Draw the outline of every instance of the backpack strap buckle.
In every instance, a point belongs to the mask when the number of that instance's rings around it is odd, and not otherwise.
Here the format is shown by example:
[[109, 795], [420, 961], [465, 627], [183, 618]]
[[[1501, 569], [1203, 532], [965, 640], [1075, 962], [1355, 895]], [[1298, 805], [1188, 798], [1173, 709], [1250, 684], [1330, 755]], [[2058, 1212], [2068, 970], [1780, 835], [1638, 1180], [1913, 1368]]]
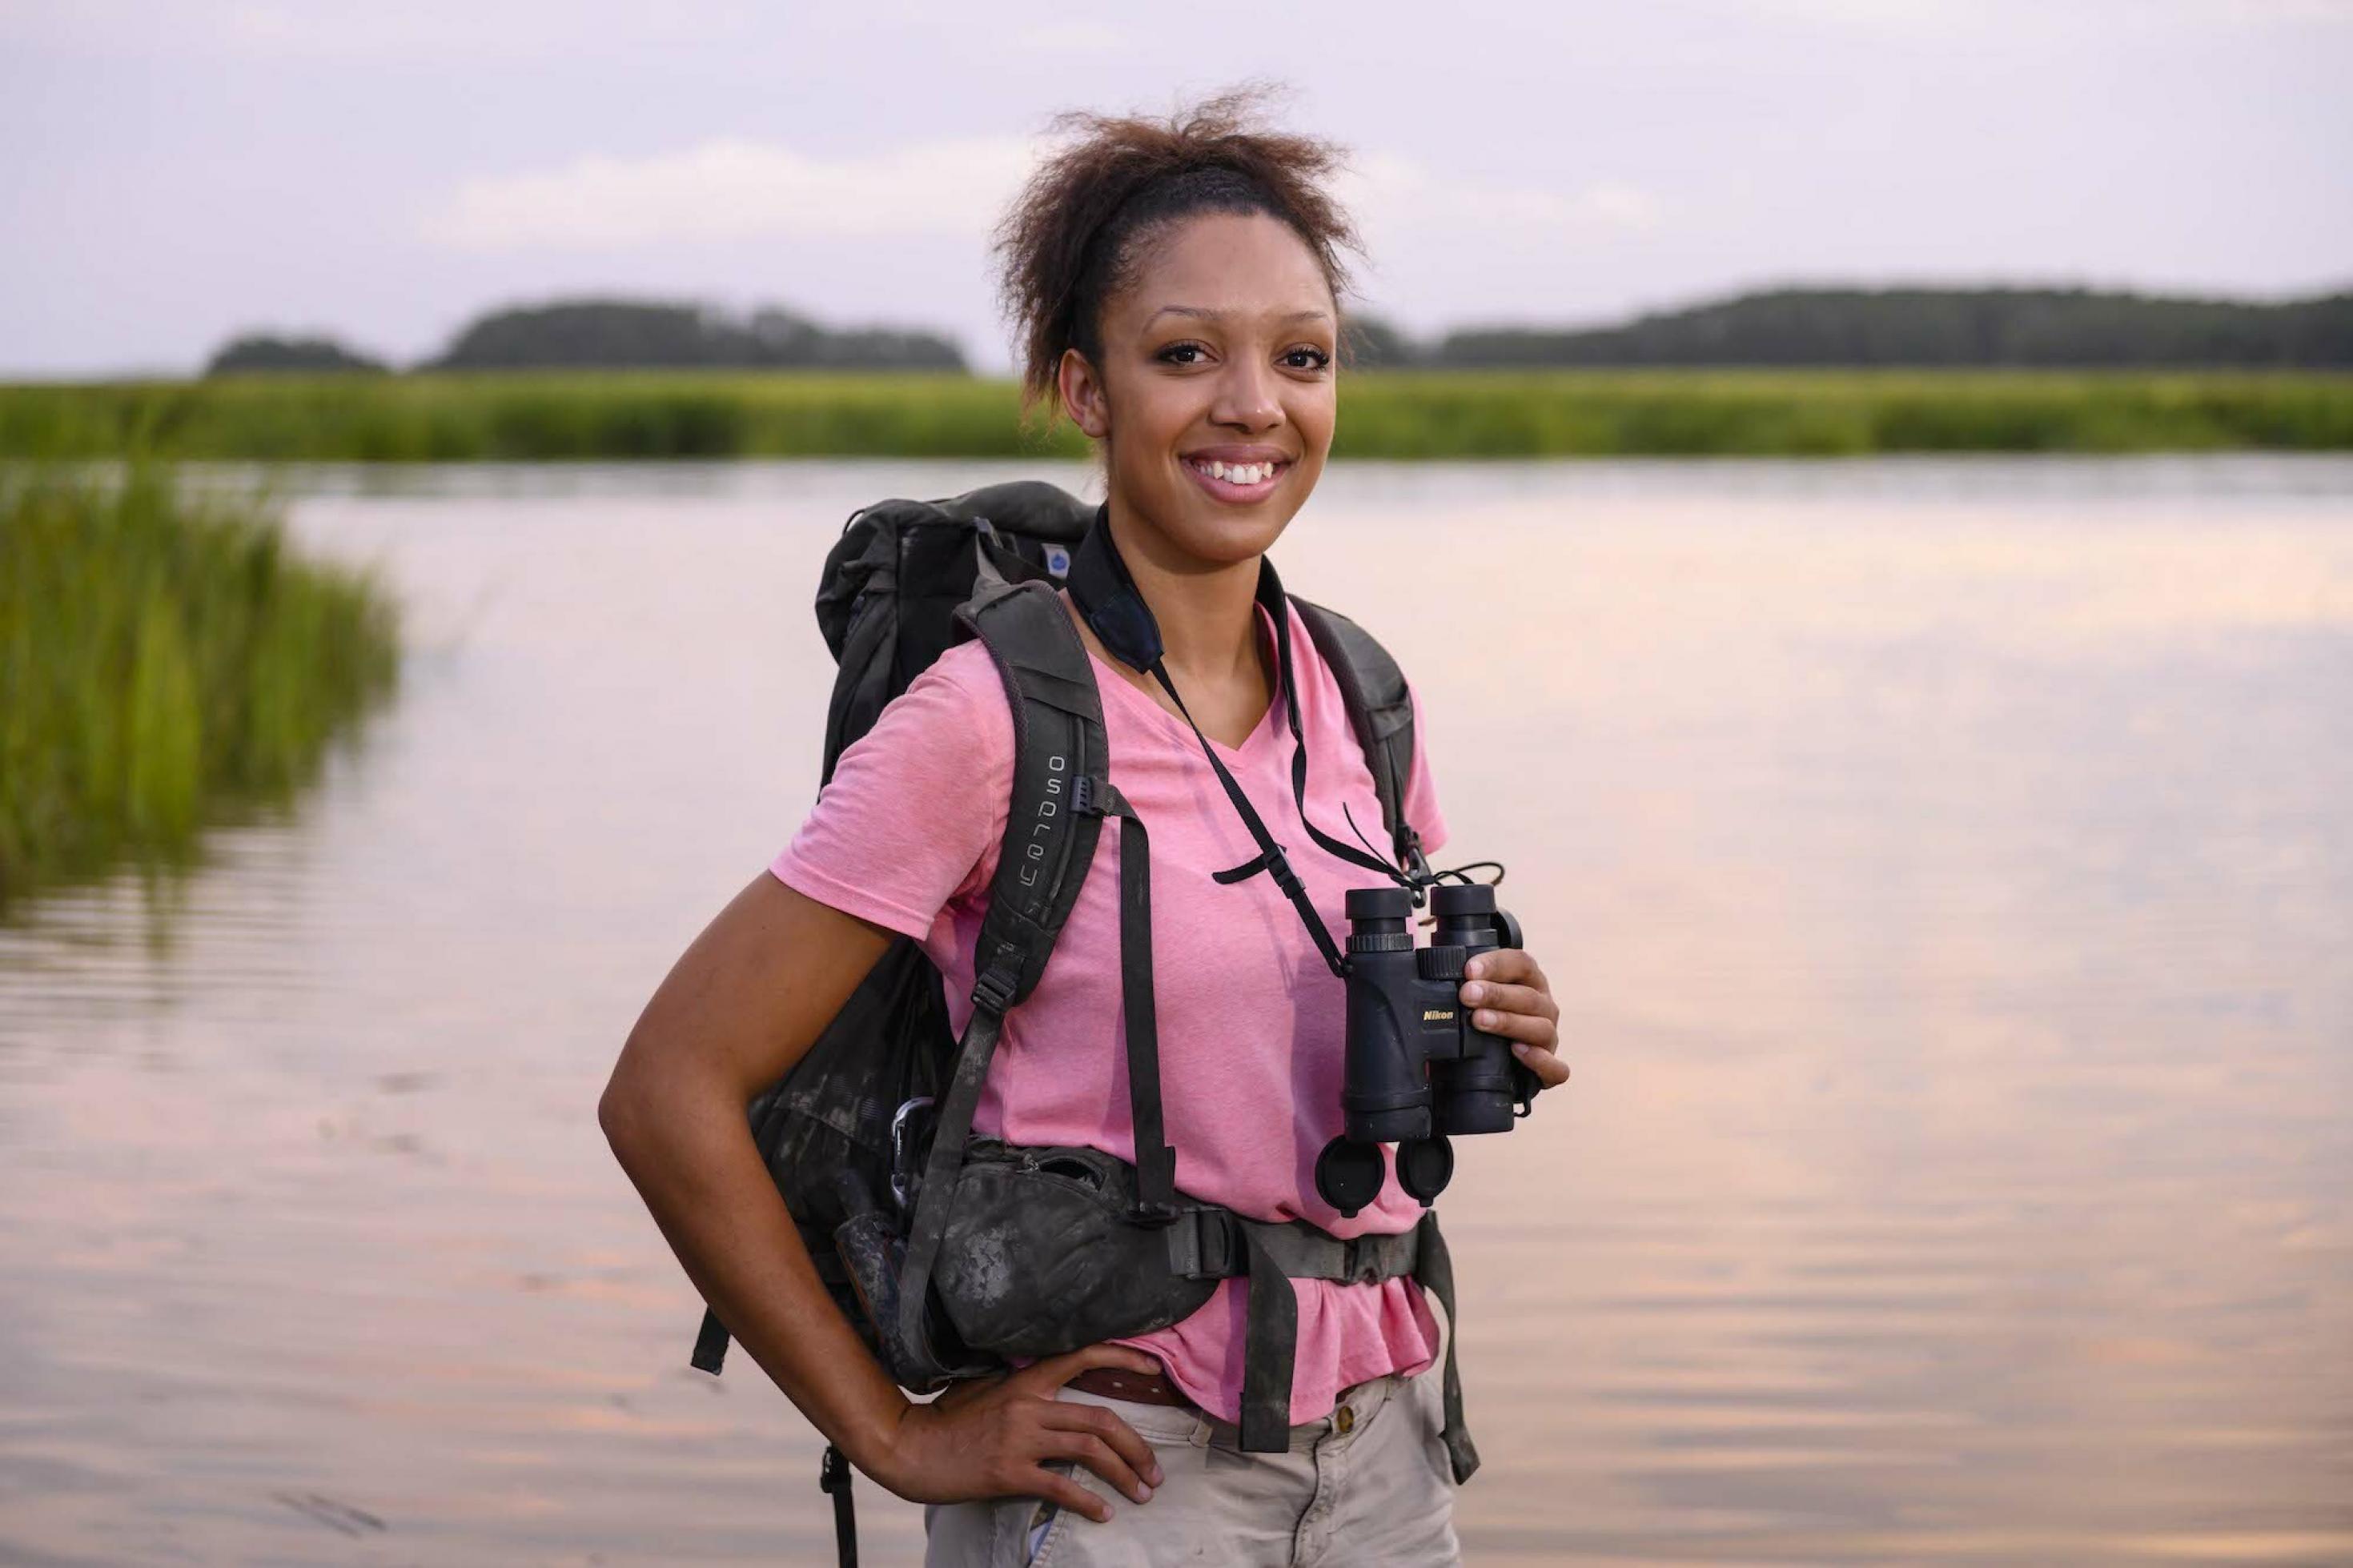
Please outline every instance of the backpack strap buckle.
[[1178, 1210], [1166, 1231], [1171, 1270], [1189, 1279], [1224, 1279], [1242, 1272], [1245, 1264], [1239, 1218], [1222, 1207], [1190, 1206]]
[[1001, 1016], [1014, 1001], [1018, 984], [1018, 976], [1008, 971], [1000, 961], [987, 967], [976, 979], [972, 994], [974, 1004]]

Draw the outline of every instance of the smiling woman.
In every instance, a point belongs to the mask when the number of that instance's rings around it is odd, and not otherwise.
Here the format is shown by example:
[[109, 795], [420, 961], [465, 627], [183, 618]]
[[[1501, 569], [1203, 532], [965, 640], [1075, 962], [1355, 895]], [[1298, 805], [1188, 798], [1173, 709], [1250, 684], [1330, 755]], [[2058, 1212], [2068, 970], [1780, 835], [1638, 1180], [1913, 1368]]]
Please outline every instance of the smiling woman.
[[[1051, 955], [1025, 993], [978, 953], [1023, 744], [986, 641], [949, 647], [847, 749], [798, 834], [681, 959], [629, 1037], [601, 1110], [613, 1145], [715, 1314], [851, 1463], [926, 1511], [933, 1565], [1454, 1562], [1453, 1488], [1475, 1468], [1451, 1347], [1422, 1289], [1451, 1311], [1451, 1273], [1436, 1226], [1397, 1183], [1336, 1200], [1310, 1172], [1342, 1131], [1346, 998], [1334, 941], [1356, 889], [1380, 876], [1421, 889], [1445, 833], [1427, 762], [1406, 738], [1386, 753], [1378, 785], [1353, 716], [1366, 712], [1358, 655], [1314, 632], [1265, 560], [1321, 477], [1335, 433], [1346, 220], [1321, 189], [1338, 156], [1326, 143], [1252, 129], [1239, 94], [1165, 122], [1079, 115], [1060, 122], [1071, 142], [1037, 173], [999, 231], [1008, 303], [1026, 339], [1025, 388], [1096, 443], [1107, 495], [1072, 559], [1062, 598], [1037, 582], [987, 603], [1034, 605], [1052, 644], [1066, 613], [1102, 693], [1103, 812], [1123, 819], [1087, 867]], [[1054, 1169], [1107, 1170], [1139, 1196], [1118, 1214], [1146, 1259], [1210, 1290], [1165, 1316], [1105, 1314], [1107, 1244], [1060, 1233], [949, 1258], [1055, 1328], [1047, 1358], [911, 1405], [832, 1303], [744, 1129], [744, 1101], [798, 1063], [895, 932], [919, 944], [944, 981], [947, 1016], [967, 1045], [937, 1110], [939, 1148], [961, 1152], [962, 1129]], [[1509, 949], [1483, 951], [1462, 970], [1459, 1001], [1543, 1083], [1561, 1082], [1554, 1002], [1534, 960]], [[1356, 851], [1311, 822], [1390, 822], [1397, 864]], [[920, 1197], [906, 1251], [954, 1247], [955, 1220], [926, 1232]], [[905, 1304], [881, 1326], [923, 1323], [925, 1285], [910, 1263]], [[1040, 657], [1050, 702], [1091, 709]], [[923, 1190], [965, 1194], [934, 1152]]]

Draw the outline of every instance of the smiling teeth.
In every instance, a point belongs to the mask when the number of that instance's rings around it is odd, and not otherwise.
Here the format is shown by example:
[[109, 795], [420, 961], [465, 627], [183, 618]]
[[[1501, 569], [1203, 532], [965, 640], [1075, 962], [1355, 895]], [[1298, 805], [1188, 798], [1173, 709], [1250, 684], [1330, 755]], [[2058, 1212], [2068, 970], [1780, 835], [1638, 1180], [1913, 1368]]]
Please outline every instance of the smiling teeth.
[[1217, 460], [1199, 466], [1212, 477], [1231, 483], [1245, 485], [1260, 482], [1271, 477], [1276, 465], [1270, 463], [1229, 465]]

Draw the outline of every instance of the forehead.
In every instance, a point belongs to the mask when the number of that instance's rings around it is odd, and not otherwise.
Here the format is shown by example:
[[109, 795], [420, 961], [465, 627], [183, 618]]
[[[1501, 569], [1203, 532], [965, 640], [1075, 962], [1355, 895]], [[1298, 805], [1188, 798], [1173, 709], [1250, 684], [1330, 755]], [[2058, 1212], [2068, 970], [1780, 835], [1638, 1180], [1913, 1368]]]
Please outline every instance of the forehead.
[[1286, 223], [1262, 214], [1240, 215], [1212, 213], [1180, 219], [1141, 237], [1124, 283], [1107, 311], [1140, 325], [1166, 305], [1243, 317], [1280, 319], [1308, 310], [1331, 312], [1335, 301], [1314, 252]]

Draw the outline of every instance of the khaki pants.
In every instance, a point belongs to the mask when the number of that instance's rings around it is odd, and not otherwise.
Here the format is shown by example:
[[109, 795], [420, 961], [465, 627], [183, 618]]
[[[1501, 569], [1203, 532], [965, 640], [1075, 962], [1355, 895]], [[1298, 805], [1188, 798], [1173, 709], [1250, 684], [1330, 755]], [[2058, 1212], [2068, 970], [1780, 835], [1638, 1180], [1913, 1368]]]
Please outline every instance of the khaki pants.
[[1102, 1525], [1025, 1497], [928, 1507], [926, 1568], [1157, 1568], [1164, 1564], [1213, 1564], [1236, 1568], [1303, 1568], [1324, 1564], [1355, 1568], [1440, 1568], [1461, 1562], [1452, 1523], [1454, 1488], [1441, 1435], [1440, 1362], [1416, 1377], [1387, 1376], [1346, 1389], [1332, 1416], [1293, 1427], [1287, 1453], [1243, 1454], [1236, 1427], [1187, 1408], [1134, 1404], [1066, 1388], [1059, 1397], [1112, 1408], [1152, 1446], [1166, 1478], [1147, 1504], [1134, 1504], [1081, 1467], [1073, 1472], [1082, 1485], [1112, 1504], [1113, 1518]]

